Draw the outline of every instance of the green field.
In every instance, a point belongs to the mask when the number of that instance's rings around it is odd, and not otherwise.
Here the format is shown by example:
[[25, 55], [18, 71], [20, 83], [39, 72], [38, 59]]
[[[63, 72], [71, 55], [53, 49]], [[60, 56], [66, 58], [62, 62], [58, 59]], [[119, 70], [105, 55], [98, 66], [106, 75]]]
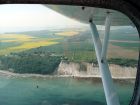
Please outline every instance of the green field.
[[113, 45], [122, 47], [130, 49], [131, 48], [138, 48], [136, 49], [140, 48], [140, 43], [135, 43], [123, 42], [111, 42], [112, 45], [113, 43]]

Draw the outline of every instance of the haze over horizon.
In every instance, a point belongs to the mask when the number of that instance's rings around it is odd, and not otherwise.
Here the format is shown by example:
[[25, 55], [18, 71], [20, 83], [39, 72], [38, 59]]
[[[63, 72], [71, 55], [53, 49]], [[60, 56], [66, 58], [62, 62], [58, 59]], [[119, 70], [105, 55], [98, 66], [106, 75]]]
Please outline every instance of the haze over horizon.
[[32, 4], [34, 5], [28, 4], [7, 4], [5, 5], [1, 5], [0, 8], [0, 15], [1, 13], [0, 22], [0, 31], [1, 33], [6, 32], [17, 32], [21, 31], [38, 30], [45, 29], [47, 27], [56, 27], [54, 28], [61, 27], [79, 26], [83, 26], [86, 25], [79, 22], [64, 16], [42, 5], [38, 4]]
[[[84, 24], [77, 21], [69, 18], [60, 14], [59, 13], [48, 8], [40, 4], [5, 4], [0, 6], [0, 15], [1, 13], [0, 22], [0, 33], [17, 32], [29, 31], [44, 30], [51, 28], [56, 28], [76, 27], [89, 26], [86, 24]], [[98, 30], [104, 30], [104, 26], [96, 26], [100, 29]], [[111, 27], [111, 29], [116, 29], [121, 28], [120, 26], [118, 27]], [[129, 27], [131, 26], [126, 26], [126, 28]]]

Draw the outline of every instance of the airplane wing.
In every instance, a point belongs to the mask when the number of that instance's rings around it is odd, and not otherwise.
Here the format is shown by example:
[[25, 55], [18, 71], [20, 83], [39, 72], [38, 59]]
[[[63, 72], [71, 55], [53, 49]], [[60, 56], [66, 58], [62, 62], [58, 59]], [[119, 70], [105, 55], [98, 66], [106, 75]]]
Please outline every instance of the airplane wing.
[[133, 25], [133, 24], [129, 18], [122, 13], [114, 10], [99, 8], [89, 7], [75, 6], [59, 5], [44, 5], [51, 9], [66, 16], [79, 21], [83, 23], [89, 24], [87, 23], [89, 23], [89, 19], [91, 19], [92, 17], [93, 22], [97, 25], [104, 25], [105, 20], [107, 12], [110, 12], [111, 13], [112, 23], [111, 21], [111, 26], [126, 26]]

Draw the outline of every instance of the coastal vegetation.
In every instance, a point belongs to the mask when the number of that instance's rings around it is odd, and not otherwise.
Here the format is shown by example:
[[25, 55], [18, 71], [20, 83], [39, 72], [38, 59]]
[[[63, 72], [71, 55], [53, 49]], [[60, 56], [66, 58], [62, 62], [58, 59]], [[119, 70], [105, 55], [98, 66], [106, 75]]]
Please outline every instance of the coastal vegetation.
[[50, 74], [54, 72], [58, 66], [60, 62], [61, 58], [59, 56], [43, 55], [43, 54], [41, 55], [33, 54], [29, 56], [25, 55], [13, 55], [5, 57], [0, 57], [1, 61], [0, 68], [2, 70], [6, 70], [17, 73], [29, 73], [44, 74]]
[[[77, 59], [79, 60], [70, 59], [66, 56], [58, 55], [56, 53], [50, 52], [36, 52], [38, 51], [28, 53], [25, 51], [26, 52], [16, 53], [11, 53], [10, 55], [6, 56], [0, 56], [0, 70], [6, 70], [17, 73], [28, 73], [45, 74], [50, 74], [54, 73], [57, 69], [59, 65], [62, 60], [66, 62], [73, 62], [81, 64], [81, 62], [87, 62], [95, 65], [98, 66], [97, 61], [96, 59], [87, 59], [85, 55], [83, 58], [78, 59], [79, 56], [77, 56]], [[131, 59], [113, 58], [112, 58], [108, 60], [109, 64], [113, 64], [122, 66], [123, 67], [136, 67], [137, 65], [137, 60]], [[83, 59], [86, 61], [81, 61]], [[82, 68], [81, 69], [82, 71]]]

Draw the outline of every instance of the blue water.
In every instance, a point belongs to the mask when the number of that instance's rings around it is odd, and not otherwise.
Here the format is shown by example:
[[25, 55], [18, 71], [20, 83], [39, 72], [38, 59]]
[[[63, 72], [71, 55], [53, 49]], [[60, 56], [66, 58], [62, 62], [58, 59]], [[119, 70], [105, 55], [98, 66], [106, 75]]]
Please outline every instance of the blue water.
[[[106, 105], [105, 97], [102, 85], [100, 80], [93, 79], [89, 80], [72, 78], [64, 77], [45, 77], [47, 78], [39, 77], [12, 77], [0, 76], [0, 105]], [[120, 82], [115, 82], [116, 88], [118, 92], [121, 104], [122, 105], [128, 105], [132, 95], [133, 89], [133, 83], [128, 83], [124, 81], [118, 81]]]

